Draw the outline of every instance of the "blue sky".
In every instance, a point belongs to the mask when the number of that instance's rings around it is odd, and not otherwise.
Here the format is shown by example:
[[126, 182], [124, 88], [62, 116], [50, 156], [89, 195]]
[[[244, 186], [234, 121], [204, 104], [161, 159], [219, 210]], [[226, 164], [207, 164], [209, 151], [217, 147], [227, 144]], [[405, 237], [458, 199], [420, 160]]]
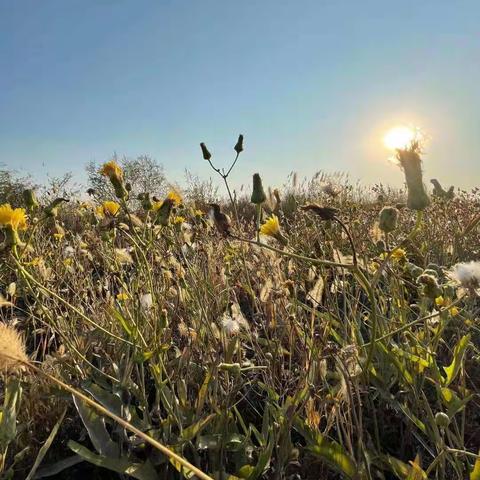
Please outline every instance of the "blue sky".
[[403, 175], [385, 160], [389, 154], [381, 143], [384, 132], [394, 125], [406, 123], [420, 126], [430, 136], [424, 165], [427, 176], [469, 187], [480, 183], [479, 153], [480, 149], [480, 3], [476, 1], [260, 0], [0, 0], [0, 163], [40, 179], [70, 171], [81, 181], [85, 162], [109, 160], [113, 152], [129, 156], [148, 154], [163, 163], [170, 179], [181, 179], [185, 167], [206, 179], [210, 174], [197, 145], [205, 140], [219, 166], [229, 163], [238, 133], [245, 134], [245, 151], [234, 176], [234, 184], [250, 183], [250, 175], [258, 170], [269, 185], [281, 184], [292, 169], [307, 177], [320, 169], [328, 171], [342, 170], [367, 183], [384, 182], [398, 185]]

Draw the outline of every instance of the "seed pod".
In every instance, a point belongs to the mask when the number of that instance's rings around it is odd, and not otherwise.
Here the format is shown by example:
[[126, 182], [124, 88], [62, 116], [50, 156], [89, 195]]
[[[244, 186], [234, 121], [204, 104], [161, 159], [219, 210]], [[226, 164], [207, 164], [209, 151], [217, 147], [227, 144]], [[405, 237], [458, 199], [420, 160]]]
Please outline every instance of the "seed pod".
[[266, 195], [264, 191], [261, 178], [259, 174], [256, 172], [253, 176], [253, 189], [251, 197], [251, 202], [257, 205], [259, 205], [265, 202], [266, 200]]
[[395, 207], [387, 206], [380, 211], [379, 218], [379, 228], [385, 233], [389, 233], [395, 230], [397, 225], [398, 211]]

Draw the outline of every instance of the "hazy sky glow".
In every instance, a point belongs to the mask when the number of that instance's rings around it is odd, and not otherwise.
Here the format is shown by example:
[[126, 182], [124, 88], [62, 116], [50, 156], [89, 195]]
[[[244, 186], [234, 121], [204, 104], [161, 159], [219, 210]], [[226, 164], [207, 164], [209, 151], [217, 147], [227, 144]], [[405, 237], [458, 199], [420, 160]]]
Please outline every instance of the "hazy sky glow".
[[480, 184], [480, 1], [427, 0], [379, 1], [339, 0], [0, 0], [0, 163], [43, 179], [46, 173], [59, 174], [71, 170], [81, 179], [85, 162], [106, 160], [115, 152], [129, 156], [148, 154], [163, 163], [170, 179], [182, 177], [185, 167], [206, 178], [211, 174], [201, 156], [198, 142], [205, 141], [218, 164], [230, 162], [238, 133], [244, 133], [246, 148], [235, 175], [235, 183], [249, 182], [250, 174], [258, 170], [270, 185], [282, 183], [291, 169], [308, 176], [321, 169], [328, 171], [343, 170], [366, 182], [400, 183], [402, 177], [398, 169], [388, 163], [383, 137], [388, 128], [405, 123], [421, 127], [430, 137], [424, 166], [427, 176], [469, 187]]

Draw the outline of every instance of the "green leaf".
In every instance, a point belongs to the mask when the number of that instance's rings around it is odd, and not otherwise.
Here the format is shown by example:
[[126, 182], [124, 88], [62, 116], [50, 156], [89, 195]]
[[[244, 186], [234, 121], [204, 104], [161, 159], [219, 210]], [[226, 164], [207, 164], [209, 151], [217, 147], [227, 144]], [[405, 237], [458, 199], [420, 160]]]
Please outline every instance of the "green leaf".
[[111, 458], [95, 454], [85, 447], [72, 440], [71, 439], [68, 443], [69, 448], [85, 460], [95, 465], [121, 474], [128, 475], [139, 480], [158, 480], [158, 476], [152, 464], [148, 461], [144, 463], [135, 463], [125, 458]]
[[451, 418], [459, 412], [463, 410], [468, 402], [475, 396], [473, 394], [469, 395], [463, 399], [459, 398], [457, 394], [452, 390], [447, 387], [443, 387], [439, 389], [440, 391], [440, 396], [444, 405], [447, 407], [447, 415]]
[[181, 436], [182, 440], [186, 441], [190, 441], [194, 439], [197, 435], [200, 432], [212, 421], [216, 414], [211, 414], [205, 418], [200, 420], [186, 428], [182, 432]]
[[57, 434], [61, 424], [62, 423], [67, 410], [67, 408], [65, 408], [60, 417], [52, 429], [47, 439], [44, 443], [39, 451], [34, 463], [28, 475], [25, 480], [30, 480], [34, 478], [35, 473], [40, 465], [51, 445]]
[[408, 476], [411, 469], [409, 465], [402, 461], [390, 455], [381, 455], [381, 459], [387, 468], [389, 468], [399, 479], [404, 479]]
[[295, 427], [304, 437], [307, 442], [307, 449], [316, 456], [324, 460], [336, 470], [348, 478], [353, 479], [357, 473], [357, 468], [355, 463], [350, 457], [342, 446], [338, 443], [327, 439], [319, 432], [313, 430], [306, 425], [304, 421], [297, 419], [295, 421]]
[[117, 310], [112, 308], [111, 312], [115, 318], [120, 324], [123, 329], [127, 334], [128, 336], [132, 336], [133, 332], [133, 329], [126, 318]]
[[445, 372], [447, 376], [444, 380], [444, 385], [448, 386], [455, 378], [463, 364], [463, 360], [465, 352], [469, 344], [470, 339], [470, 335], [466, 335], [462, 337], [455, 347], [454, 352], [452, 363], [448, 367], [444, 367]]
[[4, 397], [4, 401], [1, 413], [0, 422], [0, 444], [5, 448], [16, 438], [17, 428], [16, 429], [17, 421], [17, 411], [21, 402], [22, 388], [20, 382], [17, 378], [10, 378], [5, 386]]
[[81, 418], [83, 423], [87, 430], [90, 438], [96, 450], [102, 455], [113, 458], [118, 458], [120, 455], [119, 445], [112, 441], [106, 427], [104, 418], [98, 415], [94, 410], [81, 400], [74, 396], [73, 397], [74, 403]]

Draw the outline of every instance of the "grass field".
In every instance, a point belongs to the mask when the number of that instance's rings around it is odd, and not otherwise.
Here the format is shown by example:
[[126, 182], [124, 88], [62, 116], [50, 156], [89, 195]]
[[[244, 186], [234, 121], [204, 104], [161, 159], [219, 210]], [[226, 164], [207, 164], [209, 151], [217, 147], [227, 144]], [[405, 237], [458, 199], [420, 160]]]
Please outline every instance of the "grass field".
[[[344, 177], [318, 176], [308, 182], [291, 181], [278, 191], [264, 191], [259, 175], [245, 198], [235, 196], [229, 184], [237, 169], [216, 170], [227, 187], [215, 208], [200, 187], [187, 194], [174, 190], [157, 199], [154, 191], [133, 196], [122, 168], [112, 160], [100, 171], [113, 190], [111, 198], [99, 198], [94, 190], [86, 200], [37, 200], [33, 191], [26, 190], [22, 204], [0, 206], [3, 243], [0, 266], [1, 310], [0, 349], [3, 401], [0, 425], [0, 478], [136, 478], [142, 480], [187, 478], [244, 479], [480, 479], [480, 354], [479, 350], [480, 222], [480, 191], [424, 190], [418, 144], [396, 152], [408, 189], [352, 186]], [[205, 161], [212, 161], [206, 146], [201, 147]], [[235, 147], [237, 158], [243, 147], [239, 140]]]

